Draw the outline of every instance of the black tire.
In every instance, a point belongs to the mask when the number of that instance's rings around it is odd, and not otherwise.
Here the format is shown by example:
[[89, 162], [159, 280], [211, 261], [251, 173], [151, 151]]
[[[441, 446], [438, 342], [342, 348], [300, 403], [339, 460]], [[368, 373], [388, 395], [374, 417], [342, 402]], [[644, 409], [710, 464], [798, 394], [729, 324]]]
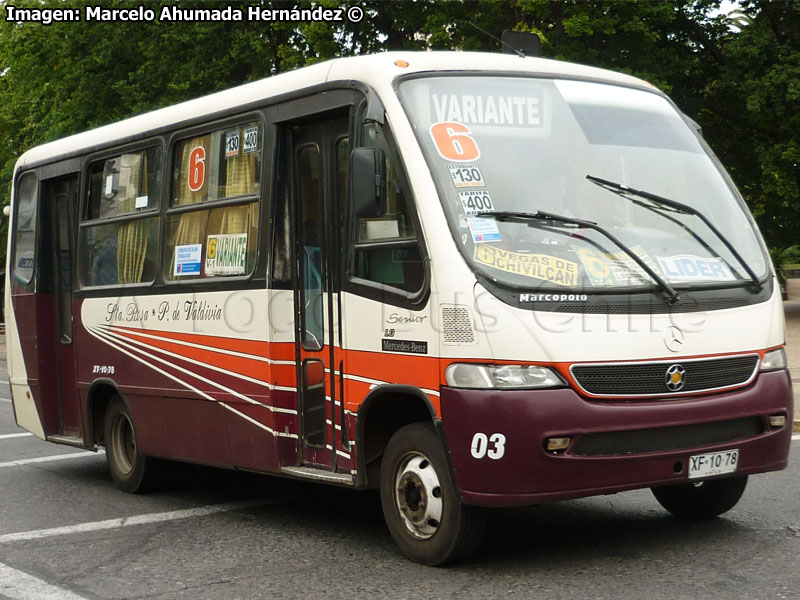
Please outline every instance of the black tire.
[[746, 475], [737, 477], [704, 481], [695, 483], [686, 483], [652, 488], [651, 490], [656, 499], [664, 508], [677, 517], [689, 519], [703, 519], [715, 517], [726, 512], [735, 506], [742, 496], [746, 486], [748, 477]]
[[382, 458], [380, 487], [382, 508], [390, 533], [403, 554], [412, 561], [433, 566], [451, 563], [464, 558], [474, 550], [482, 538], [485, 525], [485, 515], [479, 508], [462, 505], [456, 492], [441, 443], [431, 424], [417, 423], [403, 427], [392, 436]]
[[139, 493], [147, 491], [153, 487], [157, 478], [157, 461], [142, 454], [139, 449], [136, 437], [136, 429], [130, 412], [125, 402], [117, 396], [111, 400], [105, 415], [104, 431], [107, 461], [110, 473], [116, 485], [123, 491], [129, 493]]

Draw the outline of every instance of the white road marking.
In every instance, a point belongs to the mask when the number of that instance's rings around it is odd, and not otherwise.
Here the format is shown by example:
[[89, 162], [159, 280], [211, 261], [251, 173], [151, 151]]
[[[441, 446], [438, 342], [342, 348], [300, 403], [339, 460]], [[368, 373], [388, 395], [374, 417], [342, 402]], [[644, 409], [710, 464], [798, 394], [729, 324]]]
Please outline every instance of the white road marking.
[[7, 380], [4, 380], [0, 379], [0, 384], [8, 384], [11, 383]]
[[5, 402], [10, 403], [12, 402], [11, 399], [4, 398], [0, 398], [0, 402]]
[[16, 438], [33, 436], [33, 434], [28, 432], [24, 433], [22, 433], [6, 434], [0, 435], [0, 440]]
[[800, 440], [800, 434], [796, 434], [792, 435], [792, 441], [799, 440]]
[[101, 455], [104, 453], [102, 452], [95, 453], [86, 451], [88, 452], [83, 452], [63, 454], [39, 457], [6, 462], [0, 462], [0, 468], [26, 465], [46, 462], [84, 458]]
[[[188, 509], [156, 513], [145, 514], [99, 521], [83, 523], [67, 526], [0, 535], [0, 544], [12, 542], [35, 540], [57, 536], [98, 531], [191, 518], [259, 506], [266, 504], [270, 501], [262, 498], [199, 507]], [[0, 593], [5, 593], [1, 585], [0, 586]]]
[[13, 600], [86, 600], [85, 598], [62, 588], [48, 583], [43, 580], [8, 566], [0, 562], [0, 594]]

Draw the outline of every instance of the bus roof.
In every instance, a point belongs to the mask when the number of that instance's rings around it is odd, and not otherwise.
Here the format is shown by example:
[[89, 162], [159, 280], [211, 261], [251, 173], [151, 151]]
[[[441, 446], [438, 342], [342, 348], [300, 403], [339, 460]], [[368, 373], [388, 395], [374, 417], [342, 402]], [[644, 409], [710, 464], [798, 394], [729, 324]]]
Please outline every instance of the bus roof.
[[[334, 59], [222, 91], [143, 114], [32, 148], [20, 156], [16, 166], [17, 170], [53, 162], [113, 145], [144, 138], [170, 128], [179, 128], [182, 124], [249, 106], [268, 99], [329, 82], [355, 80], [360, 81], [379, 91], [387, 89], [396, 77], [411, 73], [461, 71], [482, 72], [527, 73], [550, 77], [585, 78], [638, 87], [651, 85], [642, 80], [616, 72], [572, 63], [531, 57], [524, 58], [514, 55], [471, 52], [426, 52], [396, 51], [363, 56]], [[394, 63], [400, 59], [409, 65], [401, 68]]]

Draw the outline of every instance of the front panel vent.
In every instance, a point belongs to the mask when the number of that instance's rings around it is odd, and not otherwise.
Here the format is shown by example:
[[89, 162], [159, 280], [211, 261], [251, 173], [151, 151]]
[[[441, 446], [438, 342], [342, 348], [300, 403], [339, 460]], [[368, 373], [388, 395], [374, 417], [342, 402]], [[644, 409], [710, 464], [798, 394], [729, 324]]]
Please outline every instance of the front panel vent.
[[470, 308], [462, 305], [444, 305], [440, 305], [441, 315], [441, 321], [443, 337], [443, 344], [452, 346], [465, 345], [475, 345], [475, 339]]

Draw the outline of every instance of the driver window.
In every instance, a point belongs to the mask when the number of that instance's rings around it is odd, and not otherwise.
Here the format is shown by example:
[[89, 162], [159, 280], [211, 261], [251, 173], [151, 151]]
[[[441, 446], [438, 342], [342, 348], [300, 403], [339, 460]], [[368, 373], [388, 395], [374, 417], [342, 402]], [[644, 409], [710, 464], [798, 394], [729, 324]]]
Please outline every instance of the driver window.
[[362, 147], [383, 147], [386, 156], [387, 190], [387, 210], [385, 215], [375, 218], [357, 218], [355, 230], [355, 245], [354, 276], [359, 279], [396, 288], [405, 292], [418, 292], [424, 283], [424, 266], [422, 262], [415, 222], [410, 211], [410, 204], [404, 192], [395, 159], [379, 127], [371, 122], [362, 128]]

